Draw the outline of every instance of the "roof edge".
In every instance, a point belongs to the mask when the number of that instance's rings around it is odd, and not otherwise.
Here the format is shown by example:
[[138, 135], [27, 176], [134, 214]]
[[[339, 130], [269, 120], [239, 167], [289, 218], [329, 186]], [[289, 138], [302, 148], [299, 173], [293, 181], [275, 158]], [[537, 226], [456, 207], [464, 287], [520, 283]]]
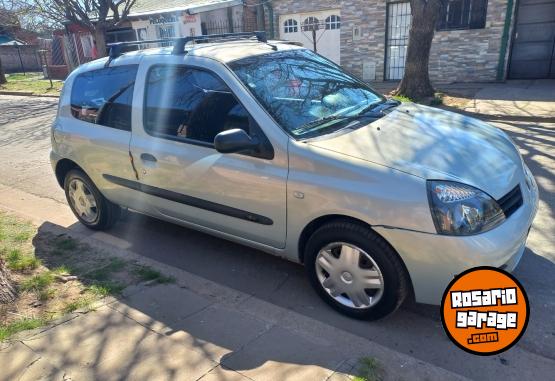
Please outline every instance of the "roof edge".
[[128, 15], [129, 18], [136, 17], [147, 16], [157, 14], [165, 13], [182, 12], [186, 12], [190, 14], [195, 14], [212, 10], [216, 9], [225, 8], [229, 7], [243, 4], [243, 0], [227, 0], [221, 2], [206, 4], [176, 7], [140, 12], [133, 12], [132, 8], [131, 11]]

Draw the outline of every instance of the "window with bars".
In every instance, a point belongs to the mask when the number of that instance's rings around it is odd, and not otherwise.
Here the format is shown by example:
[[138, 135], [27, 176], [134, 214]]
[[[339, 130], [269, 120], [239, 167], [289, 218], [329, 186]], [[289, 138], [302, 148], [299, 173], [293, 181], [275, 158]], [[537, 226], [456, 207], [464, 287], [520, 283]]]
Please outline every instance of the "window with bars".
[[[162, 26], [158, 26], [158, 34], [161, 40], [162, 39], [169, 39], [175, 37], [175, 30], [174, 25], [164, 25]], [[172, 46], [174, 42], [169, 42], [165, 43], [161, 43], [161, 46]]]
[[319, 28], [319, 22], [318, 18], [311, 16], [304, 20], [302, 28], [303, 31], [307, 31], [318, 30]]
[[399, 80], [403, 78], [405, 69], [405, 64], [408, 45], [410, 27], [412, 18], [411, 13], [410, 3], [406, 2], [389, 2], [387, 10], [387, 22], [386, 57], [385, 80]]
[[325, 29], [327, 30], [331, 30], [340, 29], [340, 16], [335, 15], [331, 15], [325, 19]]
[[298, 24], [296, 20], [292, 19], [289, 19], [284, 22], [284, 33], [293, 33], [298, 32]]
[[485, 28], [487, 9], [487, 0], [448, 0], [443, 2], [442, 8], [440, 14], [437, 25], [437, 30], [477, 29]]

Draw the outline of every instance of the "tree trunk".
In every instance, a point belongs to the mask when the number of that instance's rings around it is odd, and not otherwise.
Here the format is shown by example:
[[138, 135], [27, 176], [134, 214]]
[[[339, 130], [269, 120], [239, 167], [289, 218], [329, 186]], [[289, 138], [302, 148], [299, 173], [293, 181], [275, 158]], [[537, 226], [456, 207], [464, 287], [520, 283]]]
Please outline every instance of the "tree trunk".
[[13, 302], [15, 300], [16, 292], [10, 281], [9, 276], [9, 272], [5, 265], [5, 262], [0, 257], [0, 304], [5, 304]]
[[405, 72], [403, 78], [394, 94], [406, 96], [414, 100], [420, 99], [434, 95], [434, 90], [431, 84], [428, 71], [430, 51], [436, 23], [441, 7], [441, 0], [410, 0], [412, 17], [409, 35], [409, 41], [405, 66]]
[[98, 23], [94, 32], [94, 35], [98, 57], [95, 58], [105, 57], [107, 54], [106, 44], [105, 37], [106, 27]]
[[7, 83], [7, 82], [2, 65], [1, 58], [0, 61], [0, 84], [4, 84]]

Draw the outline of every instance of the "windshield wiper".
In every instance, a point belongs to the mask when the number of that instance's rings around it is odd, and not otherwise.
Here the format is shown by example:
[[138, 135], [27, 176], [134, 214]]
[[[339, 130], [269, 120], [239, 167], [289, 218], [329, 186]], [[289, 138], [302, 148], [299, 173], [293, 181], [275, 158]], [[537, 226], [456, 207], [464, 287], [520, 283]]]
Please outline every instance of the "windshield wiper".
[[[311, 121], [297, 128], [297, 131], [304, 131], [304, 133], [310, 132], [311, 127], [316, 127], [332, 121], [340, 121], [344, 122], [364, 118], [380, 118], [385, 115], [384, 111], [393, 107], [399, 106], [400, 102], [392, 99], [388, 99], [390, 100], [373, 103], [369, 105], [355, 115], [348, 115], [334, 114]], [[374, 111], [378, 110], [378, 112]]]
[[[401, 102], [398, 101], [393, 99], [388, 99], [388, 100], [371, 104], [366, 107], [359, 112], [356, 116], [360, 116], [374, 112], [377, 110], [379, 112], [376, 112], [382, 116], [383, 116], [385, 110], [398, 106]], [[375, 115], [378, 116], [380, 115]]]
[[330, 121], [333, 121], [341, 119], [346, 119], [350, 118], [348, 116], [336, 115], [328, 115], [330, 116], [323, 117], [304, 124], [297, 129], [302, 130], [308, 129], [311, 127], [313, 127], [324, 124]]

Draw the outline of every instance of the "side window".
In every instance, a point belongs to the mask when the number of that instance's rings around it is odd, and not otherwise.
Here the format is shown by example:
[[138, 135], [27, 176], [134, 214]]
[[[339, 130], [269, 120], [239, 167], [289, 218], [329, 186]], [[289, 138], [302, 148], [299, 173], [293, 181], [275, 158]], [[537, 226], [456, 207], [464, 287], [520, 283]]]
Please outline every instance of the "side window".
[[101, 69], [80, 74], [75, 79], [72, 87], [71, 102], [71, 113], [76, 118], [88, 122], [127, 131], [131, 131], [131, 120], [132, 100], [134, 84], [137, 71], [137, 65], [128, 65]]
[[179, 66], [155, 66], [150, 70], [147, 78], [146, 97], [144, 116], [145, 129], [152, 135], [174, 139], [187, 139], [212, 144], [216, 135], [221, 132], [229, 129], [240, 128], [249, 133], [249, 116], [247, 112], [224, 83], [217, 77], [207, 71]]

